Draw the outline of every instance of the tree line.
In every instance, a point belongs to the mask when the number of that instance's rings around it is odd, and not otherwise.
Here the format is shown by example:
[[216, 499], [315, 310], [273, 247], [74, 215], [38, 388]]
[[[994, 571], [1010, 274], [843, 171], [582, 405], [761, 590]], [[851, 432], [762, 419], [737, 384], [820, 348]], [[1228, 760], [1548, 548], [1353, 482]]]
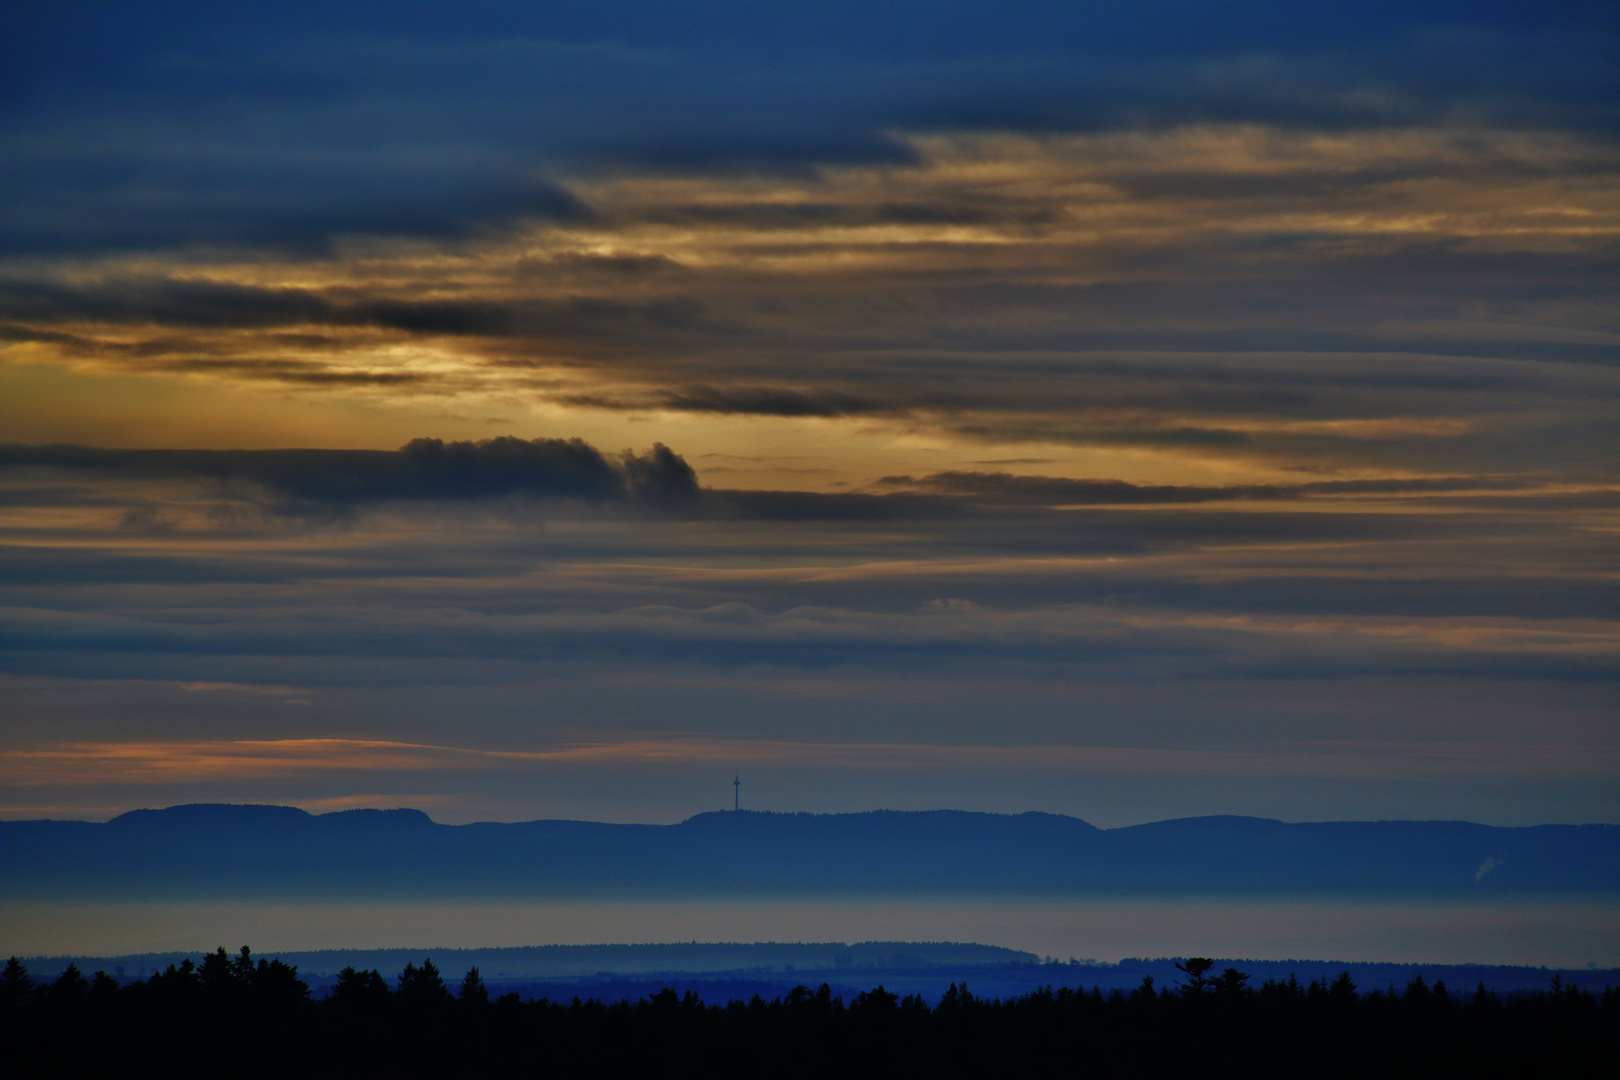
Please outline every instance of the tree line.
[[1160, 988], [1148, 977], [1132, 992], [1045, 987], [1010, 999], [985, 999], [954, 983], [937, 1003], [875, 987], [845, 1001], [827, 987], [797, 987], [781, 997], [710, 1003], [667, 989], [636, 1002], [556, 1001], [490, 993], [476, 967], [450, 986], [430, 959], [408, 966], [391, 982], [378, 971], [346, 968], [319, 1000], [291, 965], [256, 957], [245, 947], [234, 957], [223, 950], [122, 985], [103, 971], [88, 977], [72, 965], [53, 980], [36, 982], [14, 957], [0, 975], [0, 1044], [14, 1075], [76, 1076], [159, 1071], [169, 1076], [462, 1077], [774, 1076], [975, 1077], [999, 1075], [1264, 1077], [1593, 1075], [1620, 1050], [1620, 988], [1592, 993], [1554, 979], [1547, 990], [1533, 993], [1454, 992], [1440, 981], [1361, 991], [1346, 972], [1333, 981], [1268, 980], [1256, 988], [1242, 972], [1197, 957], [1183, 962], [1179, 985]]

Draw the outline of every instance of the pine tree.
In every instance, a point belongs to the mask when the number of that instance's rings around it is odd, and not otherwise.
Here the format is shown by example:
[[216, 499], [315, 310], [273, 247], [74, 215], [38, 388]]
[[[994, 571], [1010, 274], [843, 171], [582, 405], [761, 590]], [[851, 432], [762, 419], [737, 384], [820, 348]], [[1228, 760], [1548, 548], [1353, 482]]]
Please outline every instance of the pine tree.
[[1211, 986], [1213, 981], [1207, 976], [1214, 966], [1214, 961], [1204, 957], [1191, 957], [1182, 962], [1177, 962], [1174, 966], [1188, 978], [1182, 985], [1182, 993], [1187, 996], [1199, 994]]
[[458, 994], [458, 998], [465, 1006], [480, 1007], [488, 1004], [490, 999], [488, 991], [482, 978], [478, 967], [474, 966], [468, 970], [461, 983]]
[[34, 989], [34, 981], [28, 974], [26, 969], [15, 956], [11, 956], [0, 976], [0, 1007], [15, 1009], [30, 997]]

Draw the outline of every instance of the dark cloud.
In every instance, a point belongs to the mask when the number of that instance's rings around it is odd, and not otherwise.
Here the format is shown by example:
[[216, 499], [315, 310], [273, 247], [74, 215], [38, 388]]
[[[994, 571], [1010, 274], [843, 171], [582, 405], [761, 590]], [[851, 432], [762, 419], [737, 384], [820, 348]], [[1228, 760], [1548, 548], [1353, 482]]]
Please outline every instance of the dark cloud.
[[[336, 321], [337, 309], [329, 301], [306, 289], [266, 288], [152, 276], [107, 279], [79, 285], [39, 280], [0, 280], [0, 316], [19, 322], [49, 324], [73, 321], [107, 322], [205, 329], [232, 329], [324, 324]], [[20, 328], [13, 333], [41, 333]]]
[[[207, 482], [203, 499], [243, 500], [279, 515], [318, 514], [389, 503], [567, 499], [595, 503], [629, 502], [657, 506], [690, 519], [771, 523], [916, 523], [934, 530], [931, 539], [913, 538], [924, 549], [1003, 550], [1028, 554], [1083, 551], [1139, 551], [1164, 545], [1252, 540], [1388, 539], [1433, 531], [1437, 521], [1399, 513], [1254, 513], [1216, 509], [1222, 504], [1253, 502], [1333, 503], [1357, 497], [1397, 496], [1412, 505], [1441, 496], [1440, 506], [1471, 506], [1503, 512], [1607, 507], [1615, 497], [1608, 491], [1538, 494], [1539, 480], [1522, 477], [1430, 477], [1308, 481], [1296, 484], [1146, 485], [1114, 480], [1023, 476], [1000, 472], [945, 471], [920, 477], [890, 476], [878, 481], [888, 492], [701, 489], [695, 471], [680, 454], [659, 443], [645, 453], [605, 454], [581, 440], [495, 438], [477, 443], [417, 439], [398, 451], [332, 450], [114, 450], [77, 446], [0, 445], [4, 502], [18, 506], [125, 505], [154, 522], [164, 521], [135, 484], [166, 477]], [[18, 479], [80, 475], [83, 486]], [[1159, 513], [1154, 506], [1187, 506], [1189, 514]], [[1102, 516], [1067, 509], [1097, 508]]]
[[[679, 531], [594, 523], [580, 531], [550, 532], [485, 518], [454, 518], [454, 536], [393, 525], [331, 544], [305, 533], [295, 548], [241, 548], [226, 558], [209, 548], [207, 531], [172, 529], [162, 547], [129, 549], [10, 541], [0, 571], [0, 585], [35, 604], [91, 587], [189, 589], [203, 606], [237, 604], [218, 587], [251, 583], [288, 590], [313, 580], [332, 599], [384, 579], [395, 602], [414, 609], [454, 598], [454, 608], [499, 616], [546, 610], [707, 609], [740, 603], [769, 616], [809, 607], [827, 612], [885, 612], [921, 628], [942, 595], [969, 602], [986, 612], [1036, 612], [1076, 606], [1105, 611], [1395, 618], [1605, 619], [1619, 601], [1615, 584], [1589, 572], [1603, 557], [1573, 529], [1561, 535], [1542, 525], [1527, 539], [1523, 523], [1505, 516], [1405, 513], [1240, 512], [1179, 506], [1065, 511], [1011, 507], [988, 512], [919, 497], [855, 500], [809, 495], [730, 493], [741, 513], [684, 519]], [[723, 558], [740, 547], [769, 565], [842, 559], [864, 565], [861, 573], [755, 572], [725, 567]], [[107, 506], [103, 493], [48, 490], [36, 506]], [[1408, 572], [1437, 550], [1464, 564], [1444, 572]], [[627, 570], [672, 564], [705, 566], [701, 573]], [[529, 577], [536, 566], [572, 568], [558, 577]], [[1508, 552], [1500, 564], [1477, 563], [1481, 551]], [[1234, 561], [1220, 552], [1232, 548], [1266, 554]], [[172, 508], [154, 502], [133, 506], [160, 514]], [[1533, 549], [1541, 561], [1516, 563], [1519, 554]], [[934, 561], [930, 573], [907, 572]], [[954, 612], [972, 623], [971, 608]]]
[[296, 512], [306, 506], [341, 509], [394, 501], [454, 502], [501, 499], [574, 499], [595, 502], [635, 500], [655, 504], [677, 504], [695, 499], [699, 493], [695, 473], [681, 457], [660, 444], [643, 455], [628, 451], [611, 457], [579, 439], [520, 439], [504, 437], [477, 442], [446, 442], [436, 439], [416, 439], [398, 451], [296, 450], [244, 451], [176, 450], [113, 450], [67, 446], [0, 446], [0, 469], [49, 469], [130, 478], [177, 476], [207, 479], [229, 488], [252, 487], [269, 492], [283, 512]]
[[1166, 447], [1231, 449], [1244, 447], [1254, 440], [1248, 431], [1188, 426], [1162, 427], [1144, 423], [1128, 424], [1109, 423], [1106, 419], [1091, 423], [1067, 417], [1053, 422], [1010, 417], [995, 423], [960, 423], [952, 425], [951, 430], [966, 436], [992, 441], [1025, 438], [1037, 441], [1048, 440], [1077, 445]]
[[946, 471], [922, 477], [894, 476], [882, 478], [881, 484], [949, 495], [980, 496], [993, 500], [1041, 504], [1131, 505], [1136, 504], [1290, 500], [1324, 496], [1395, 495], [1520, 489], [1530, 485], [1526, 480], [1465, 477], [1398, 478], [1306, 482], [1292, 485], [1262, 484], [1215, 486], [1134, 484], [1116, 480], [1074, 479], [1018, 475], [1001, 472]]
[[[357, 9], [337, 20], [326, 6], [282, 4], [203, 9], [179, 1], [143, 3], [139, 19], [105, 0], [35, 6], [6, 24], [0, 61], [0, 130], [9, 151], [0, 165], [0, 248], [15, 253], [74, 253], [212, 245], [254, 250], [318, 250], [355, 233], [457, 239], [523, 217], [578, 215], [580, 207], [538, 176], [565, 166], [801, 170], [819, 163], [898, 160], [906, 154], [885, 133], [918, 129], [1073, 130], [1199, 122], [1269, 123], [1326, 128], [1399, 125], [1454, 119], [1613, 131], [1616, 113], [1611, 81], [1614, 20], [1603, 4], [1519, 5], [1428, 3], [1222, 6], [1172, 0], [1126, 6], [935, 4], [923, 21], [910, 5], [825, 5], [772, 9], [731, 1], [672, 16], [638, 0], [568, 11], [497, 2], [446, 10], [416, 3]], [[963, 210], [898, 204], [887, 211], [897, 220], [962, 220]]]
[[604, 336], [649, 329], [664, 330], [692, 323], [701, 311], [696, 301], [685, 297], [661, 297], [638, 303], [586, 296], [541, 300], [399, 300], [356, 295], [341, 288], [328, 293], [296, 288], [265, 288], [151, 276], [108, 278], [77, 285], [37, 280], [0, 280], [0, 317], [9, 320], [3, 332], [8, 340], [80, 344], [94, 340], [50, 330], [52, 323], [86, 322], [210, 330], [260, 329], [290, 326], [370, 327], [423, 335]]
[[879, 495], [856, 493], [826, 493], [783, 491], [729, 491], [723, 493], [727, 504], [746, 516], [777, 522], [813, 521], [872, 522], [936, 519], [960, 516], [972, 509], [963, 501], [903, 493]]
[[659, 402], [661, 407], [689, 412], [797, 417], [835, 417], [901, 412], [893, 406], [860, 399], [835, 390], [804, 390], [776, 387], [740, 386], [724, 387], [695, 385], [662, 392]]
[[226, 375], [309, 386], [361, 386], [398, 387], [419, 385], [433, 381], [430, 375], [404, 372], [334, 370], [318, 363], [300, 360], [212, 359], [166, 360], [152, 365], [155, 369], [198, 374]]
[[[710, 670], [760, 666], [816, 672], [839, 668], [963, 677], [1024, 672], [1059, 678], [1367, 677], [1392, 674], [1613, 682], [1620, 673], [1612, 655], [1597, 651], [1455, 646], [1419, 625], [1396, 637], [1346, 616], [1325, 627], [1321, 613], [1248, 623], [1239, 633], [1171, 609], [1134, 608], [1116, 601], [1098, 610], [1054, 605], [986, 612], [942, 605], [920, 613], [802, 605], [777, 613], [734, 600], [702, 608], [651, 604], [611, 610], [565, 610], [549, 597], [543, 611], [513, 612], [415, 602], [383, 612], [353, 609], [334, 596], [324, 601], [310, 599], [270, 620], [214, 602], [207, 622], [117, 613], [13, 609], [0, 618], [0, 638], [10, 671], [23, 674], [87, 673], [206, 680], [208, 671], [234, 658], [264, 670], [272, 664], [335, 657], [390, 664], [393, 678], [410, 682], [414, 661], [472, 665], [602, 663]], [[340, 579], [328, 579], [321, 587], [355, 597]], [[477, 594], [457, 594], [463, 605]]]
[[561, 272], [585, 278], [603, 278], [618, 281], [673, 275], [690, 274], [690, 270], [670, 257], [661, 255], [606, 255], [587, 252], [563, 252], [553, 255], [519, 260], [515, 268], [518, 278], [550, 279]]

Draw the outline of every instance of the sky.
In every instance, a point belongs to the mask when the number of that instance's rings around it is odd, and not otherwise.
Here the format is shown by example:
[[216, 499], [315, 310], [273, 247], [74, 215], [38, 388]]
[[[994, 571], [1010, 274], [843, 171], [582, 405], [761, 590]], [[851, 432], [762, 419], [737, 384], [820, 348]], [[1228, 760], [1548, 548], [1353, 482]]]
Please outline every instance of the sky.
[[1204, 813], [1299, 819], [1448, 818], [1510, 825], [1620, 820], [1620, 636], [1615, 534], [1620, 520], [1620, 9], [1605, 3], [387, 3], [59, 3], [0, 9], [0, 817], [104, 819], [131, 808], [201, 801], [420, 808], [446, 822], [562, 817], [663, 823], [732, 804], [767, 810], [958, 809], [1067, 812], [1106, 827]]

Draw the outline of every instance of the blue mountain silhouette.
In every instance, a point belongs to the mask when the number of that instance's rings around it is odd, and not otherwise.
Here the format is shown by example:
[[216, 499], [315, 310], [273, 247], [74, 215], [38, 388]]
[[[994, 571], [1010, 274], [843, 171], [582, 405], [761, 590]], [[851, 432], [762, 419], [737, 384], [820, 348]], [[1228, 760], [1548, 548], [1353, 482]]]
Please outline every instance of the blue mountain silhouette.
[[414, 896], [906, 894], [1092, 895], [1387, 895], [1610, 894], [1620, 892], [1620, 825], [1559, 825], [1507, 828], [1460, 822], [1404, 821], [1293, 823], [1250, 817], [1199, 817], [1104, 830], [1072, 817], [1040, 813], [1005, 815], [956, 811], [788, 814], [745, 811], [704, 813], [673, 825], [613, 824], [571, 820], [440, 825], [418, 810], [354, 810], [317, 815], [289, 807], [203, 804], [129, 812], [106, 823], [30, 821], [0, 823], [0, 896]]

